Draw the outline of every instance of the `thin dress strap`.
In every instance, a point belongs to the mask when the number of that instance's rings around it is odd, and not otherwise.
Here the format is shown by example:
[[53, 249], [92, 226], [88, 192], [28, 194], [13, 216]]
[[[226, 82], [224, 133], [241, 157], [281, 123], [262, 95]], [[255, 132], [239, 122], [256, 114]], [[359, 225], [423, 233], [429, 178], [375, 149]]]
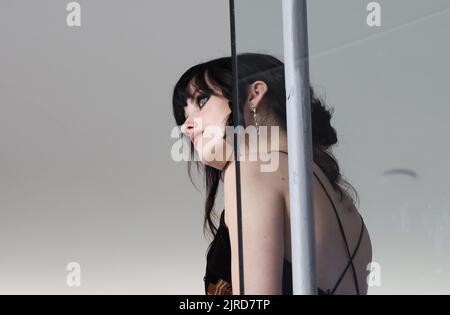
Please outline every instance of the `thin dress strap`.
[[[364, 223], [362, 217], [361, 215], [362, 226], [358, 242], [354, 252], [347, 265], [336, 284], [332, 291], [334, 294], [334, 290], [335, 291], [342, 280], [345, 274], [350, 266], [351, 264], [353, 267], [353, 260], [359, 248], [362, 238], [364, 230]], [[360, 295], [359, 288], [357, 284], [357, 279], [355, 280], [356, 282], [355, 283], [357, 290], [357, 294]]]
[[332, 205], [335, 214], [338, 221], [339, 226], [346, 248], [350, 260], [347, 265], [337, 282], [333, 289], [331, 290], [331, 294], [333, 294], [342, 280], [348, 269], [351, 265], [356, 289], [358, 295], [360, 295], [359, 284], [357, 277], [355, 268], [353, 262], [353, 260], [359, 248], [362, 239], [364, 228], [364, 222], [362, 216], [360, 215], [362, 223], [362, 226], [357, 245], [355, 250], [353, 254], [351, 254], [345, 234], [343, 226], [338, 213], [334, 204], [330, 196], [319, 178], [315, 172], [313, 172], [315, 176], [324, 190], [326, 194]]

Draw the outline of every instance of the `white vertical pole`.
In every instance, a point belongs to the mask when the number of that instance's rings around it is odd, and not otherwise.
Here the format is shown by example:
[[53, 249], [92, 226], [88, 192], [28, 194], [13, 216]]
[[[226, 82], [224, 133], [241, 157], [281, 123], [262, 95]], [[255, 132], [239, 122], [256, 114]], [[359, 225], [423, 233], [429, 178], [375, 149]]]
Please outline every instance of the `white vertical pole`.
[[315, 244], [312, 177], [312, 143], [309, 72], [309, 66], [307, 14], [306, 0], [283, 0], [283, 31], [287, 121], [287, 128], [289, 155], [289, 179], [291, 226], [292, 269], [293, 289], [293, 294], [317, 294], [317, 289], [315, 275]]

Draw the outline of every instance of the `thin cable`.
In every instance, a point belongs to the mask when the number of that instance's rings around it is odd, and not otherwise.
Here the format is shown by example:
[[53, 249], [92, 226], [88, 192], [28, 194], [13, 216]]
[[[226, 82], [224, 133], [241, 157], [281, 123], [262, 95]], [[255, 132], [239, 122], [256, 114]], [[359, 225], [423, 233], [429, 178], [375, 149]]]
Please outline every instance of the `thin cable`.
[[241, 124], [241, 119], [238, 101], [239, 99], [238, 80], [239, 82], [238, 73], [238, 63], [236, 53], [236, 43], [235, 20], [235, 13], [234, 0], [229, 0], [230, 18], [231, 49], [232, 72], [233, 88], [232, 86], [233, 112], [232, 111], [234, 126], [234, 156], [236, 163], [235, 175], [236, 177], [236, 190], [237, 212], [238, 238], [239, 268], [239, 279], [240, 295], [244, 295], [244, 273], [243, 250], [242, 227], [241, 191], [240, 170], [240, 160], [237, 155], [240, 151], [237, 132], [240, 134], [241, 128], [236, 128]]

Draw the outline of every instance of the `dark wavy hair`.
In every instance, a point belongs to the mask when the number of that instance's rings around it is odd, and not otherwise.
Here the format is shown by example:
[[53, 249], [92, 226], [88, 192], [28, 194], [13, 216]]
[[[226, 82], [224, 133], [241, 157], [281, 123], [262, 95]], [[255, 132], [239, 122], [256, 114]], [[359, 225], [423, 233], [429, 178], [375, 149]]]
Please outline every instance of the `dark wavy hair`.
[[[284, 73], [284, 65], [281, 61], [270, 55], [255, 53], [243, 53], [238, 55], [239, 99], [239, 106], [243, 107], [248, 97], [248, 88], [254, 81], [261, 80], [267, 84], [268, 89], [258, 109], [262, 108], [266, 114], [266, 118], [270, 117], [276, 121], [280, 127], [286, 130], [286, 99]], [[187, 99], [193, 96], [189, 87], [190, 85], [208, 95], [220, 95], [216, 92], [220, 90], [223, 96], [232, 101], [232, 62], [231, 57], [223, 57], [193, 66], [182, 75], [176, 84], [173, 91], [173, 113], [178, 126], [182, 125], [185, 121], [184, 109]], [[331, 147], [337, 143], [337, 135], [330, 122], [333, 111], [326, 108], [310, 86], [312, 128], [313, 158], [326, 175], [333, 187], [340, 195], [341, 201], [345, 193], [355, 205], [355, 201], [343, 187], [349, 188], [354, 194], [359, 203], [358, 194], [351, 184], [346, 181], [341, 175], [338, 163], [331, 151]], [[206, 198], [204, 208], [203, 234], [208, 226], [213, 238], [216, 234], [217, 229], [211, 218], [220, 181], [223, 180], [223, 171], [196, 161], [197, 171], [199, 171], [200, 165], [204, 168], [206, 191]], [[188, 175], [193, 184], [191, 172], [195, 151], [191, 142], [191, 159], [188, 163]], [[226, 122], [227, 126], [233, 126], [233, 119], [231, 114]], [[244, 120], [244, 129], [248, 124]]]

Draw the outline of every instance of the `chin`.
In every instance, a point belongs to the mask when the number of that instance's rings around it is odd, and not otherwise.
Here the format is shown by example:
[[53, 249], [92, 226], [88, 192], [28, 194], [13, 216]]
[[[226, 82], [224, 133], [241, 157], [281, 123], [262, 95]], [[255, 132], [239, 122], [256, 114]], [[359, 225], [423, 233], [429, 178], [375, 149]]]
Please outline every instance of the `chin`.
[[[227, 142], [222, 139], [217, 139], [217, 141], [211, 141], [205, 142], [201, 140], [197, 142], [198, 146], [195, 149], [202, 163], [209, 166], [216, 168], [220, 170], [224, 168], [226, 164], [229, 159], [228, 155], [232, 156], [233, 149]], [[221, 153], [220, 150], [216, 151], [216, 148], [222, 148]]]
[[203, 164], [213, 167], [217, 169], [222, 170], [225, 166], [227, 162], [227, 160], [225, 157], [225, 153], [224, 156], [218, 156], [209, 150], [204, 148], [203, 152], [201, 154], [197, 149], [197, 152]]
[[221, 170], [225, 167], [226, 163], [226, 161], [220, 161], [212, 160], [214, 161], [204, 162], [202, 163], [204, 164], [217, 169], [220, 170]]

